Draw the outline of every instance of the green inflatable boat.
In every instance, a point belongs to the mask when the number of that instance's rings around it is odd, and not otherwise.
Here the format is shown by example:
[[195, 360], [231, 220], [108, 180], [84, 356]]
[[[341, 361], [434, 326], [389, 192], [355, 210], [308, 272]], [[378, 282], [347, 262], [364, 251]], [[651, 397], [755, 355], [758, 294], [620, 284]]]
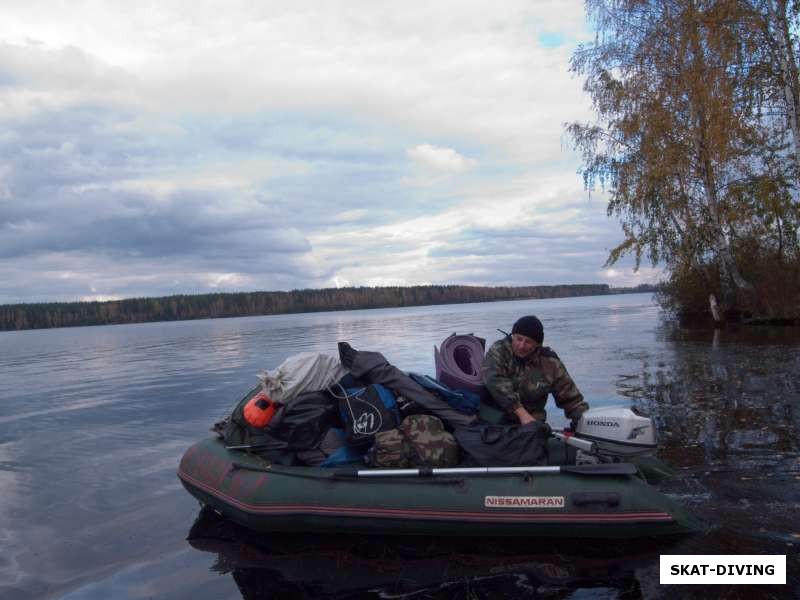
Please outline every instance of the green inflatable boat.
[[644, 418], [628, 410], [598, 410], [585, 415], [576, 435], [551, 440], [550, 466], [523, 467], [428, 469], [339, 469], [274, 465], [253, 454], [227, 448], [219, 437], [202, 440], [187, 450], [180, 463], [178, 475], [185, 488], [198, 500], [233, 521], [256, 531], [272, 531], [444, 536], [532, 536], [624, 538], [687, 534], [704, 529], [704, 525], [668, 496], [661, 493], [654, 484], [668, 475], [670, 470], [648, 452], [655, 444], [648, 437]]

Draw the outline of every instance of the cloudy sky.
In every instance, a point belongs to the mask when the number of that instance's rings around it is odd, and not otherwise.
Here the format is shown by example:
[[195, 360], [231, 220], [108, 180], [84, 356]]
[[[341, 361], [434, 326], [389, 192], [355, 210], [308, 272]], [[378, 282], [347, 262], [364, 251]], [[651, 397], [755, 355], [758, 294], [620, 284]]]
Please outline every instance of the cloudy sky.
[[578, 158], [564, 132], [564, 122], [592, 118], [580, 81], [568, 73], [568, 60], [577, 43], [591, 39], [580, 0], [297, 1], [235, 0], [218, 1], [4, 0], [0, 4], [0, 303], [359, 285], [472, 284], [477, 285], [524, 285], [604, 282], [623, 286], [655, 280], [657, 273], [645, 268], [635, 275], [627, 264], [603, 270], [607, 251], [621, 240], [620, 224], [606, 216], [603, 195], [583, 191]]

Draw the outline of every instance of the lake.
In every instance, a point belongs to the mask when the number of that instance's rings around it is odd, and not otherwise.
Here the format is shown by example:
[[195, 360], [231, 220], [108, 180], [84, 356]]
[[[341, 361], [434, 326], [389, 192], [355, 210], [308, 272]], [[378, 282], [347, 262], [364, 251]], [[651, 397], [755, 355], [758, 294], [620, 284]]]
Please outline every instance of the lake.
[[[0, 333], [0, 598], [132, 598], [483, 598], [506, 597], [583, 598], [792, 598], [800, 587], [800, 331], [796, 328], [755, 327], [722, 332], [681, 330], [666, 321], [648, 293], [627, 295], [436, 306], [13, 332]], [[175, 474], [181, 455], [257, 383], [257, 373], [302, 350], [336, 354], [337, 341], [349, 341], [356, 349], [380, 351], [399, 368], [434, 374], [433, 347], [453, 332], [477, 334], [493, 342], [524, 314], [538, 314], [545, 326], [545, 343], [556, 350], [592, 407], [617, 404], [640, 407], [656, 419], [661, 437], [661, 456], [682, 472], [666, 491], [714, 527], [709, 533], [671, 542], [576, 542], [565, 540], [458, 541], [433, 539], [377, 540], [363, 537], [257, 536], [203, 510], [181, 486]], [[786, 554], [787, 586], [659, 586], [659, 554]], [[561, 417], [550, 399], [551, 421]]]

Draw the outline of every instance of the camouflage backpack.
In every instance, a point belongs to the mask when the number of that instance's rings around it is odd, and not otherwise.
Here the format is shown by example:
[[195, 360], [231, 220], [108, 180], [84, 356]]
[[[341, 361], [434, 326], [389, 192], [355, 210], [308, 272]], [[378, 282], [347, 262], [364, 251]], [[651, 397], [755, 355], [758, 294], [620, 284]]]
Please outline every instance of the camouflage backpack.
[[417, 466], [438, 467], [447, 467], [457, 465], [460, 461], [460, 449], [453, 435], [445, 430], [441, 420], [434, 416], [421, 414], [407, 416], [397, 428], [375, 434], [375, 443], [367, 455], [367, 461], [371, 466], [404, 468]]

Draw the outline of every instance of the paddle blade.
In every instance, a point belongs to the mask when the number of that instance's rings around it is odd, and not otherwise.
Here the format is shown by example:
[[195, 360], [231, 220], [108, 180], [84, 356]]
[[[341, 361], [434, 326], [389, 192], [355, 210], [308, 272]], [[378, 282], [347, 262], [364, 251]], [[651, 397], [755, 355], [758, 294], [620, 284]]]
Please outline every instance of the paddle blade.
[[630, 463], [602, 463], [598, 464], [577, 465], [567, 466], [560, 466], [560, 472], [565, 473], [584, 475], [601, 475], [605, 476], [612, 475], [618, 475], [622, 476], [635, 475], [638, 471], [637, 467]]

